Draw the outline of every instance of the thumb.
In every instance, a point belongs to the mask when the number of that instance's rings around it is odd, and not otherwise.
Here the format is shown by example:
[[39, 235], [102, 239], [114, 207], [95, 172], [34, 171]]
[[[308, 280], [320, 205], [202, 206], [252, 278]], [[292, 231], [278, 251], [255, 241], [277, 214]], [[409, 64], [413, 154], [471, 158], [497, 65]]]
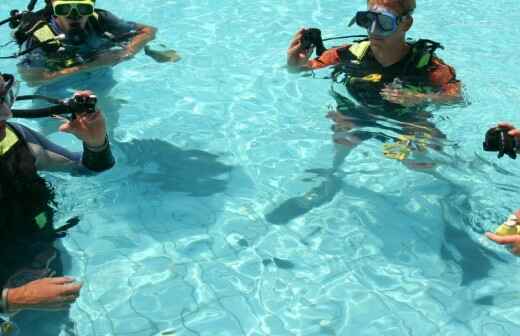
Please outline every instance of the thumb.
[[66, 122], [62, 124], [61, 124], [59, 128], [60, 133], [61, 132], [68, 133], [73, 133], [74, 129], [74, 128], [71, 122]]
[[514, 137], [520, 136], [520, 130], [516, 129], [512, 129], [514, 130], [511, 130], [507, 133], [511, 136], [515, 136]]

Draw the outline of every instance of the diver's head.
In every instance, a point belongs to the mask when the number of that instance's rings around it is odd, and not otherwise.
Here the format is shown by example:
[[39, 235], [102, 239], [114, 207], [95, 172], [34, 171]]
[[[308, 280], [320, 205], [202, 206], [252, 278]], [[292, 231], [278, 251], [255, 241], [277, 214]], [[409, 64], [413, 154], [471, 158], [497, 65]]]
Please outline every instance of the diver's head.
[[90, 16], [94, 14], [95, 4], [95, 0], [50, 0], [54, 16], [57, 18], [58, 23], [65, 33], [68, 33], [75, 30], [84, 30]]
[[416, 7], [416, 0], [367, 0], [368, 11], [364, 12], [358, 12], [355, 18], [355, 22], [359, 25], [367, 29], [370, 40], [373, 47], [377, 47], [390, 48], [399, 44], [403, 44], [406, 39], [406, 34], [413, 24], [413, 19], [411, 15]]
[[6, 134], [5, 128], [7, 120], [12, 117], [11, 107], [16, 99], [17, 93], [17, 89], [18, 85], [16, 81], [12, 75], [6, 74], [0, 74], [0, 141], [4, 139]]

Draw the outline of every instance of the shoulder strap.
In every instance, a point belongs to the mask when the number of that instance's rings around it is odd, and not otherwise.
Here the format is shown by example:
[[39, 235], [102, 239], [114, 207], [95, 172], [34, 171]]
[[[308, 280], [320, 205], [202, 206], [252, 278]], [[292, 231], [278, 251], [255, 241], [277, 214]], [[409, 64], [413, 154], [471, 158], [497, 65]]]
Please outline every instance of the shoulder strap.
[[22, 45], [25, 41], [31, 37], [34, 31], [41, 27], [44, 24], [46, 24], [51, 16], [51, 12], [50, 8], [45, 8], [35, 12], [28, 12], [23, 15], [20, 23], [14, 31], [13, 35], [18, 45]]
[[1, 141], [0, 142], [0, 157], [4, 156], [6, 154], [20, 141], [20, 137], [17, 135], [16, 131], [11, 128], [13, 127], [7, 126], [6, 129], [6, 134], [5, 138]]
[[426, 39], [420, 39], [412, 45], [412, 50], [413, 54], [412, 58], [414, 63], [415, 68], [419, 70], [423, 69], [429, 66], [433, 59], [434, 54], [437, 49], [445, 49], [440, 43], [430, 40]]
[[56, 38], [57, 36], [48, 23], [40, 21], [35, 25], [34, 31], [32, 33], [33, 38], [38, 42], [36, 43], [42, 44], [48, 47], [55, 49], [59, 48], [61, 46], [61, 42]]
[[106, 32], [104, 21], [104, 19], [107, 15], [105, 10], [99, 9], [95, 9], [95, 10], [94, 14], [89, 17], [89, 23], [93, 28], [97, 34], [102, 35]]
[[353, 44], [347, 48], [339, 48], [338, 52], [341, 62], [349, 62], [354, 60], [359, 61], [363, 60], [369, 50], [370, 46], [370, 41], [366, 40], [358, 42]]

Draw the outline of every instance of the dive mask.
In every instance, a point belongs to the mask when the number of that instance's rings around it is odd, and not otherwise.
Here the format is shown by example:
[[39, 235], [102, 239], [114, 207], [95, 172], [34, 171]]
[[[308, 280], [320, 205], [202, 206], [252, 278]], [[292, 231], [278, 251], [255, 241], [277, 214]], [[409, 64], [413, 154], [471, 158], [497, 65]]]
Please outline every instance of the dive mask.
[[79, 16], [89, 16], [94, 14], [95, 5], [95, 1], [89, 0], [59, 0], [52, 3], [54, 15], [67, 17], [70, 16], [78, 17]]
[[367, 11], [358, 11], [349, 24], [349, 27], [353, 25], [354, 23], [363, 28], [367, 29], [368, 33], [374, 35], [383, 37], [387, 37], [395, 33], [400, 23], [402, 22], [403, 16], [397, 16], [389, 12], [385, 11], [381, 12]]
[[0, 104], [5, 103], [10, 109], [16, 100], [18, 94], [18, 90], [19, 86], [13, 75], [7, 74], [0, 74], [4, 82], [3, 85], [0, 85]]

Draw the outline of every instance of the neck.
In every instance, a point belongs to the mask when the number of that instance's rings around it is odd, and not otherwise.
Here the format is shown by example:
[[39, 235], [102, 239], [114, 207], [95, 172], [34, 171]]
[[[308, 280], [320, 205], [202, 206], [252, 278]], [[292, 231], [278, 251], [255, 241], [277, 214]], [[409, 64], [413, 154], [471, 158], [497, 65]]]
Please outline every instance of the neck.
[[371, 49], [374, 56], [379, 63], [385, 67], [392, 65], [402, 60], [410, 50], [410, 46], [406, 43], [404, 39], [398, 43], [399, 44], [388, 47], [383, 46], [379, 47], [372, 47]]

